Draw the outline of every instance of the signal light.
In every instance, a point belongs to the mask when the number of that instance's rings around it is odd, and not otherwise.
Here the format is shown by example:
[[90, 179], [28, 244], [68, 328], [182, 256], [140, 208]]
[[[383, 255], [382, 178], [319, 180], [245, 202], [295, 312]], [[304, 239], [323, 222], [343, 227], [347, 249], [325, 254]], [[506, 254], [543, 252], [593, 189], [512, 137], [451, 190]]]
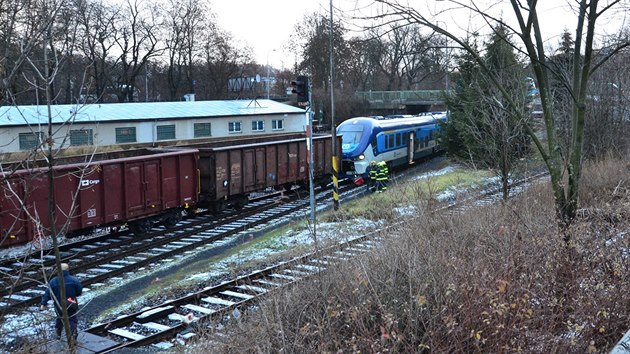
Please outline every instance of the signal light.
[[297, 102], [302, 103], [309, 102], [309, 80], [308, 76], [297, 76], [297, 80], [290, 82], [293, 87], [292, 93], [297, 93]]

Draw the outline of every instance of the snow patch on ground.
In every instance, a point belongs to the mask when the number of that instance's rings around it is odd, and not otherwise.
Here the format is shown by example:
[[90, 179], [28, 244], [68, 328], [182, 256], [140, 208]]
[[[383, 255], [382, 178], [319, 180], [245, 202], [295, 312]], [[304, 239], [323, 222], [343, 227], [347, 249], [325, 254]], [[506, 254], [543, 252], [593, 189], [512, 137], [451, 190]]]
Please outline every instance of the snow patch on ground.
[[[258, 261], [267, 259], [272, 255], [277, 255], [283, 252], [288, 248], [299, 246], [307, 246], [315, 244], [315, 239], [310, 229], [304, 229], [300, 230], [288, 230], [284, 234], [269, 240], [264, 241], [258, 244], [254, 247], [247, 248], [238, 253], [221, 260], [213, 263], [210, 271], [195, 274], [188, 277], [187, 280], [200, 282], [204, 281], [208, 281], [226, 274], [229, 274], [231, 270], [243, 264], [253, 261]], [[366, 230], [370, 230], [375, 228], [382, 224], [382, 221], [376, 221], [365, 219], [356, 219], [351, 222], [351, 225], [341, 225], [338, 223], [322, 223], [316, 225], [316, 236], [319, 242], [334, 240], [341, 242], [347, 241], [364, 234]]]
[[414, 177], [414, 178], [410, 179], [413, 181], [418, 180], [422, 180], [434, 177], [443, 175], [454, 171], [458, 169], [458, 167], [456, 166], [448, 166], [439, 170], [422, 174]]

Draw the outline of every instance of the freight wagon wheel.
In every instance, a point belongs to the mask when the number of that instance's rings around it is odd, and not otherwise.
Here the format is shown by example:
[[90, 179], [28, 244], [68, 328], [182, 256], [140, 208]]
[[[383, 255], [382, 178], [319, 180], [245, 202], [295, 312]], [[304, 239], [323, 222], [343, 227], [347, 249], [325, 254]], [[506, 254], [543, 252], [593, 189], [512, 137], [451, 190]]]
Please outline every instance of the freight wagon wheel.
[[135, 235], [140, 236], [144, 235], [149, 232], [152, 226], [150, 221], [148, 220], [140, 220], [130, 224], [130, 229]]
[[226, 203], [222, 201], [219, 201], [214, 204], [213, 209], [215, 213], [220, 213], [226, 210], [227, 209], [227, 205]]
[[175, 228], [178, 222], [180, 222], [182, 218], [181, 213], [182, 212], [176, 211], [175, 212], [169, 213], [165, 218], [163, 222], [164, 226], [168, 228]]

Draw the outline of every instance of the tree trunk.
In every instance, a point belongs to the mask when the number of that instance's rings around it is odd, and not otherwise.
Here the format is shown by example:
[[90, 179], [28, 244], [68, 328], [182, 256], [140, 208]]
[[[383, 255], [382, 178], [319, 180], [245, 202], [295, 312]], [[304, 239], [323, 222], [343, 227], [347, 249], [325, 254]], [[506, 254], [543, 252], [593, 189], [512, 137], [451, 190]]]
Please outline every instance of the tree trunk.
[[[54, 162], [53, 143], [54, 145], [51, 104], [51, 89], [50, 84], [53, 80], [50, 76], [50, 72], [48, 60], [48, 47], [44, 45], [44, 56], [45, 90], [48, 118], [48, 136], [46, 141], [48, 158], [48, 175], [49, 187], [48, 210], [48, 219], [50, 227], [50, 232], [53, 243], [53, 247], [56, 261], [56, 268], [59, 285], [59, 299], [55, 299], [52, 289], [50, 289], [54, 301], [57, 302], [61, 310], [62, 319], [65, 330], [67, 342], [71, 353], [76, 353], [76, 346], [72, 333], [68, 314], [66, 297], [65, 284], [61, 263], [61, 258], [57, 236], [55, 208], [56, 208], [54, 182]], [[50, 29], [50, 24], [48, 30], [48, 35], [51, 36]], [[58, 305], [55, 302], [54, 307]]]

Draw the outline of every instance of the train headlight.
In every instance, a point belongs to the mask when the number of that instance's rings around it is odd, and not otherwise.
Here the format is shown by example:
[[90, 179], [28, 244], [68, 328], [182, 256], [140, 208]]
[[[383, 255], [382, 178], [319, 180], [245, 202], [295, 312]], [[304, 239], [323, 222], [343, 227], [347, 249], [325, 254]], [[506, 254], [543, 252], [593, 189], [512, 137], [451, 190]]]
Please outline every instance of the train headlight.
[[362, 154], [358, 156], [358, 160], [364, 160], [365, 158], [366, 157]]

